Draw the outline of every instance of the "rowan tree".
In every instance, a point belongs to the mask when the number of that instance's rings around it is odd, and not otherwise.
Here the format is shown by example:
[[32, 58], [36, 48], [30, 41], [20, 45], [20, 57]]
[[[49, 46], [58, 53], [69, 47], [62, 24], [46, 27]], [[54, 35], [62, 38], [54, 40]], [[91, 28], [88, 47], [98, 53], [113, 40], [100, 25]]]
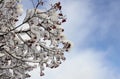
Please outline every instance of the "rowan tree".
[[[66, 22], [66, 18], [63, 14], [61, 10], [62, 7], [60, 2], [55, 3], [50, 5], [49, 9], [41, 9], [40, 6], [44, 6], [44, 1], [42, 0], [37, 0], [37, 2], [38, 3], [34, 4], [33, 0], [29, 0], [33, 3], [33, 9], [29, 9], [26, 11], [26, 15], [24, 18], [24, 19], [21, 24], [17, 25], [16, 23], [19, 21], [19, 17], [23, 14], [23, 10], [24, 11], [21, 3], [20, 0], [0, 0], [0, 79], [25, 79], [31, 76], [28, 72], [33, 70], [35, 68], [39, 67], [40, 69], [40, 76], [44, 76], [44, 72], [43, 72], [46, 67], [51, 68], [56, 68], [66, 59], [64, 55], [65, 52], [68, 52], [71, 47], [71, 42], [65, 39], [64, 32], [64, 28], [60, 25], [65, 22]], [[27, 29], [26, 27], [27, 25]]]

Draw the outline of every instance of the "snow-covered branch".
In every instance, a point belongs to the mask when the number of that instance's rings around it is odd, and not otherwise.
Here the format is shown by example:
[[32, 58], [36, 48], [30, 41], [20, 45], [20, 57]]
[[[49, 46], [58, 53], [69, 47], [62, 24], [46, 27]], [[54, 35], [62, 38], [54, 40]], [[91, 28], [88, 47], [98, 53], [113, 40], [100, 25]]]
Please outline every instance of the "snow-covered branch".
[[[0, 0], [0, 79], [25, 79], [31, 76], [26, 72], [29, 71], [30, 71], [37, 67], [40, 67], [40, 76], [43, 76], [44, 74], [43, 72], [46, 67], [51, 68], [55, 68], [59, 66], [66, 58], [65, 59], [64, 53], [69, 51], [72, 45], [70, 41], [66, 40], [65, 36], [64, 35], [64, 28], [62, 27], [62, 23], [66, 22], [66, 18], [62, 13], [61, 9], [62, 7], [60, 2], [58, 2], [51, 6], [48, 10], [44, 10], [44, 11], [39, 8], [39, 6], [44, 6], [44, 1], [42, 0], [38, 0], [38, 4], [34, 4], [33, 0], [31, 0], [33, 4], [33, 9], [29, 9], [26, 11], [26, 15], [23, 21], [20, 25], [16, 26], [16, 24], [19, 20], [19, 16], [21, 16], [23, 12], [23, 10], [20, 0]], [[29, 28], [25, 29], [27, 25], [28, 27]], [[21, 28], [22, 26], [22, 30]], [[32, 62], [32, 66], [31, 64]]]

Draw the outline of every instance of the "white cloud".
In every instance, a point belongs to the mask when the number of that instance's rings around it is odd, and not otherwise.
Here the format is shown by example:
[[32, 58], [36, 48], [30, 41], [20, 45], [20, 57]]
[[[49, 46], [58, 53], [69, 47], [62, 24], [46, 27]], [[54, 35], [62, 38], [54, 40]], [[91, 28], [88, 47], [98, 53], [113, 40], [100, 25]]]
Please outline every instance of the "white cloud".
[[58, 72], [58, 74], [55, 79], [118, 79], [117, 76], [116, 74], [115, 76], [115, 72], [113, 67], [112, 69], [107, 63], [104, 58], [104, 55], [100, 54], [100, 52], [93, 50], [88, 50], [90, 49], [84, 51], [80, 51], [83, 53], [81, 53], [70, 60], [68, 61], [70, 62], [66, 62], [64, 66], [65, 67], [61, 69], [64, 71]]
[[[118, 35], [119, 31], [118, 31], [120, 23], [118, 22], [119, 20], [119, 14], [118, 16], [119, 11], [118, 4], [120, 4], [116, 1], [117, 2], [112, 1], [108, 2], [110, 3], [109, 7], [107, 4], [102, 10], [101, 9], [100, 5], [97, 5], [91, 2], [95, 2], [92, 0], [74, 0], [76, 1], [70, 0], [65, 0], [67, 1], [63, 1], [63, 13], [67, 15], [67, 23], [64, 24], [65, 32], [67, 37], [75, 44], [74, 46], [81, 46], [81, 48], [86, 45], [86, 46], [90, 43], [99, 44], [96, 42], [101, 42], [103, 45], [103, 42], [106, 43], [105, 41], [108, 39], [115, 39], [112, 41], [119, 39]], [[96, 10], [101, 11], [99, 10], [103, 11], [105, 12], [96, 12], [98, 11]], [[97, 10], [94, 8], [98, 8]], [[76, 48], [78, 47], [74, 47]]]
[[90, 34], [93, 28], [92, 28], [90, 20], [89, 22], [88, 19], [91, 15], [92, 10], [90, 6], [89, 8], [90, 4], [88, 0], [83, 0], [85, 1], [81, 0], [77, 0], [75, 1], [69, 0], [71, 1], [67, 0], [67, 1], [63, 1], [63, 13], [67, 15], [67, 22], [64, 24], [63, 25], [65, 29], [65, 33], [68, 38], [73, 41], [75, 45], [76, 43], [76, 46], [80, 44], [83, 45], [81, 44], [85, 44], [84, 43]]

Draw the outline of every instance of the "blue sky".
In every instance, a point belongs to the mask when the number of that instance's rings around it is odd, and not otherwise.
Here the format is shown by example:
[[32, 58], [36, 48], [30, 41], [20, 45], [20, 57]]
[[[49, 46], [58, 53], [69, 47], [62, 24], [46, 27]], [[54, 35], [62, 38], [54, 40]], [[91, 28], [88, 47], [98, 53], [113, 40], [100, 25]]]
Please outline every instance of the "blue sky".
[[[48, 69], [47, 68], [45, 72], [46, 76], [42, 77], [39, 76], [39, 68], [37, 71], [37, 69], [31, 72], [32, 76], [30, 79], [120, 79], [120, 53], [120, 35], [119, 37], [120, 31], [120, 17], [119, 12], [120, 14], [120, 9], [119, 4], [120, 6], [120, 0], [60, 0], [62, 2], [63, 8], [63, 13], [67, 15], [67, 23], [63, 24], [64, 29], [65, 27], [65, 32], [67, 39], [71, 40], [72, 41], [74, 45], [70, 53], [66, 53], [67, 59], [59, 68], [52, 70]], [[32, 8], [32, 5], [28, 2], [31, 0], [23, 0], [24, 8]], [[54, 2], [59, 1], [59, 0], [51, 0], [49, 1]]]

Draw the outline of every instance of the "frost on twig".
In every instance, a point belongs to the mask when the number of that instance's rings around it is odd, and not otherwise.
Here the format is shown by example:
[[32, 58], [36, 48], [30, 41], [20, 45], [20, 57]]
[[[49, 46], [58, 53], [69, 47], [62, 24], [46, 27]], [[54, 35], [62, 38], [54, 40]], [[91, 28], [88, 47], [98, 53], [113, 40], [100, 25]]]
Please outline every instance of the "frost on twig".
[[[45, 11], [43, 11], [40, 9], [38, 9], [39, 6], [43, 6], [43, 4], [42, 0], [39, 1], [33, 9], [28, 9], [26, 13], [26, 17], [24, 18], [23, 23], [17, 26], [16, 27], [16, 22], [19, 21], [18, 17], [22, 15], [23, 11], [22, 5], [20, 4], [20, 0], [0, 0], [0, 79], [24, 79], [30, 77], [30, 76], [27, 72], [32, 70], [37, 67], [40, 67], [40, 76], [44, 76], [44, 72], [43, 72], [46, 67], [51, 68], [55, 68], [57, 67], [66, 59], [64, 55], [64, 52], [68, 52], [70, 50], [71, 46], [71, 42], [65, 39], [64, 32], [63, 34], [64, 30], [61, 26], [62, 23], [66, 22], [66, 18], [64, 16], [61, 11], [61, 7], [60, 2], [56, 3], [55, 4], [51, 6], [51, 8]], [[24, 26], [25, 29], [25, 25], [29, 25], [27, 29], [18, 30], [16, 29], [22, 26], [23, 24]], [[27, 36], [28, 39], [25, 39], [24, 35], [28, 35]]]

